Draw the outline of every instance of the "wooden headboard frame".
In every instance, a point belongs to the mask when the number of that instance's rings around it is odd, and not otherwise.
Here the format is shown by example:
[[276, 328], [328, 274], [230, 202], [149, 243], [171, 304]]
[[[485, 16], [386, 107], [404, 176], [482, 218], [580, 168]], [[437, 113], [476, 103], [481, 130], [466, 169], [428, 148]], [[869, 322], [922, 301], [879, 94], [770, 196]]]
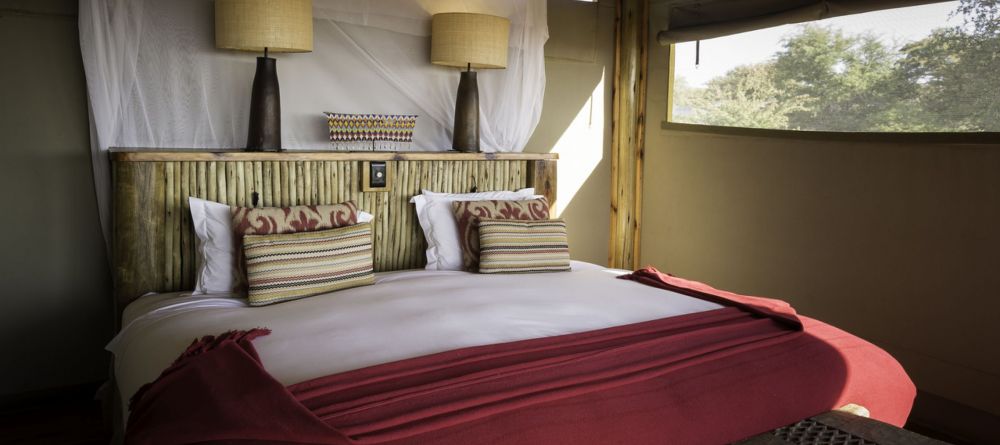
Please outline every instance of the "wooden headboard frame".
[[[445, 192], [469, 192], [474, 186], [480, 191], [503, 190], [533, 187], [555, 206], [557, 154], [319, 152], [164, 151], [125, 149], [114, 149], [111, 153], [113, 174], [114, 224], [113, 233], [114, 295], [119, 310], [143, 293], [180, 291], [194, 288], [195, 244], [187, 198], [193, 196], [232, 205], [252, 206], [254, 193], [258, 194], [258, 206], [280, 206], [333, 203], [354, 200], [360, 208], [374, 214], [375, 271], [388, 271], [422, 267], [425, 263], [425, 241], [409, 199], [423, 189]], [[362, 192], [362, 167], [365, 161], [386, 161], [393, 177], [390, 189], [385, 192]]]

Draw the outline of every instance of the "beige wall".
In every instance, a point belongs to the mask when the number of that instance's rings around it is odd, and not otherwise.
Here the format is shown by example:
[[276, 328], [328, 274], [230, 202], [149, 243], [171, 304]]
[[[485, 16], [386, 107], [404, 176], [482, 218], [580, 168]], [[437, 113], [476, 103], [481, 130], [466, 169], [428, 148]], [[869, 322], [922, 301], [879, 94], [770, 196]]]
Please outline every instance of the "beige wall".
[[0, 396], [103, 380], [107, 372], [107, 357], [102, 348], [111, 335], [111, 319], [109, 274], [97, 216], [91, 168], [85, 84], [78, 43], [75, 1], [0, 1], [0, 53], [4, 60], [0, 73], [0, 186], [4, 194], [5, 217], [0, 230], [0, 273], [3, 289], [0, 301], [0, 350], [5, 365], [0, 366]]
[[548, 0], [548, 19], [550, 38], [546, 45], [546, 87], [541, 120], [526, 148], [527, 152], [557, 152], [560, 157], [558, 164], [558, 212], [567, 222], [572, 258], [606, 265], [608, 252], [610, 189], [610, 141], [611, 91], [614, 61], [614, 1], [591, 3], [572, 0]]
[[650, 58], [647, 138], [643, 210], [642, 261], [668, 272], [738, 292], [784, 298], [802, 313], [832, 323], [884, 347], [901, 361], [920, 389], [996, 415], [1000, 413], [1000, 333], [996, 323], [1000, 314], [1000, 145], [918, 142], [871, 142], [862, 137], [832, 140], [720, 134], [660, 129], [665, 114], [667, 49], [652, 45]]

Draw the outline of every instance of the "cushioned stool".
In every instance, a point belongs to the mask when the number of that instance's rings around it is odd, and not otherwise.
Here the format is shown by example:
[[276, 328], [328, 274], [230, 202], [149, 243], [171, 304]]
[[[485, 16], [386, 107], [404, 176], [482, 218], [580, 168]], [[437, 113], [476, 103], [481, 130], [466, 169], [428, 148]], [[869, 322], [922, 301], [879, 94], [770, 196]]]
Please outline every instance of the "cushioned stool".
[[948, 445], [944, 442], [933, 439], [872, 419], [840, 410], [835, 410], [797, 422], [793, 424], [738, 442], [737, 445], [904, 445]]

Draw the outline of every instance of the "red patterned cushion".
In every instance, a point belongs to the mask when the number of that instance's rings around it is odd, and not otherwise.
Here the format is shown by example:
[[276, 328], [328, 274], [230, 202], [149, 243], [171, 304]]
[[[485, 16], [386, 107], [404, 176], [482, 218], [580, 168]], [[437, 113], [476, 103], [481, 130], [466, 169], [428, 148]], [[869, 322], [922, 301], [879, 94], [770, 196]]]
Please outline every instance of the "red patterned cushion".
[[463, 255], [463, 266], [465, 270], [478, 271], [479, 255], [479, 233], [478, 224], [480, 219], [544, 220], [549, 218], [549, 206], [546, 198], [512, 201], [504, 200], [468, 201], [453, 202], [453, 207], [458, 228]]
[[331, 229], [353, 225], [357, 223], [358, 211], [356, 204], [351, 201], [341, 203], [330, 205], [309, 205], [286, 207], [272, 207], [254, 208], [232, 207], [233, 227], [238, 238], [237, 242], [242, 243], [242, 235], [262, 235], [296, 233]]

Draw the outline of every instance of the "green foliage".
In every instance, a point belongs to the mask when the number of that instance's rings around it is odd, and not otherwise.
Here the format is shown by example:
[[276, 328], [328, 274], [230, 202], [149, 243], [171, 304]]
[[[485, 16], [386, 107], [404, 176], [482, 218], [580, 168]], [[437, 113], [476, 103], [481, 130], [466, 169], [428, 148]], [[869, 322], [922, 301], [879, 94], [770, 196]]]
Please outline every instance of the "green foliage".
[[807, 130], [847, 131], [870, 127], [876, 124], [872, 119], [885, 112], [881, 88], [892, 76], [895, 53], [885, 46], [875, 37], [870, 35], [846, 36], [841, 31], [830, 28], [810, 25], [803, 27], [799, 34], [785, 41], [783, 50], [778, 53], [774, 61], [774, 81], [782, 92], [782, 99], [797, 97], [808, 97], [808, 107], [790, 114], [788, 128]]
[[683, 121], [710, 125], [761, 128], [787, 128], [790, 114], [804, 109], [805, 99], [782, 95], [773, 81], [774, 67], [769, 64], [758, 64], [738, 67], [724, 76], [711, 80], [705, 90], [683, 89], [684, 94], [677, 98], [691, 109], [691, 114], [683, 117]]
[[965, 17], [964, 26], [937, 30], [923, 40], [907, 45], [901, 50], [906, 56], [900, 63], [898, 69], [902, 82], [918, 86], [913, 90], [920, 101], [919, 105], [926, 110], [933, 130], [940, 131], [956, 130], [965, 131], [1000, 130], [1000, 6], [998, 0], [963, 0], [956, 12]]
[[705, 88], [675, 87], [675, 121], [702, 124], [759, 128], [841, 131], [1000, 131], [1000, 0], [961, 0], [955, 14], [964, 18], [964, 25], [938, 29], [926, 38], [898, 48], [888, 46], [873, 35], [848, 35], [837, 29], [815, 25], [801, 26], [795, 35], [786, 38], [772, 60], [759, 64], [738, 67], [708, 83]]
[[996, 37], [1000, 36], [1000, 0], [960, 0], [960, 5], [955, 13], [964, 16], [966, 26], [971, 26], [974, 34], [983, 37]]

